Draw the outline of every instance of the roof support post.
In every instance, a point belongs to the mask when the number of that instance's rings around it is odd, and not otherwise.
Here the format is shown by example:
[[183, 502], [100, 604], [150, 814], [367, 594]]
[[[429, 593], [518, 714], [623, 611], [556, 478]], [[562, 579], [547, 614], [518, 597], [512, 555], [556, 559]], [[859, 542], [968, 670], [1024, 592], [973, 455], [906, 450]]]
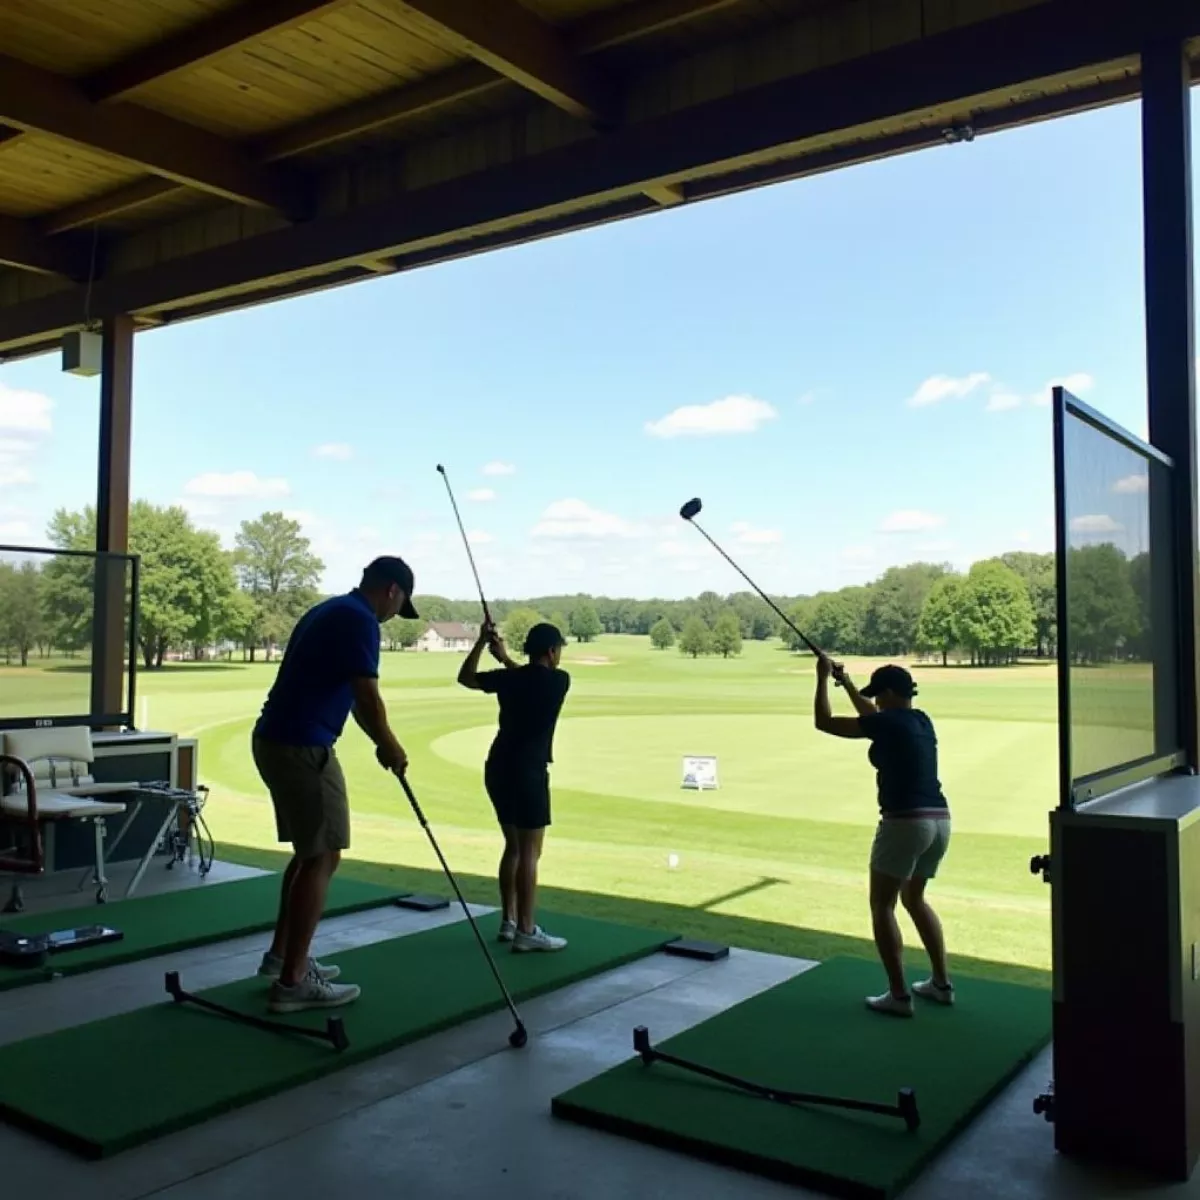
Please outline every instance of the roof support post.
[[99, 553], [94, 584], [94, 629], [92, 655], [92, 714], [116, 715], [124, 709], [124, 681], [127, 641], [125, 617], [129, 570], [126, 558], [108, 558], [109, 554], [127, 554], [129, 546], [133, 356], [134, 320], [124, 313], [103, 320], [96, 520], [96, 549]]

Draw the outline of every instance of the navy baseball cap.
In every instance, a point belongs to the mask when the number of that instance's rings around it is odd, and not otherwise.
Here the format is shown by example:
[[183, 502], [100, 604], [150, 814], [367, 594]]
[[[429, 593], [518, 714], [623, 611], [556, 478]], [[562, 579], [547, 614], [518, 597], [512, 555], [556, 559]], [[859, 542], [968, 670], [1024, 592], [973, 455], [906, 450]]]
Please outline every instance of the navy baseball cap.
[[867, 685], [859, 693], [866, 698], [873, 699], [883, 692], [890, 691], [902, 697], [911, 698], [917, 694], [917, 687], [910, 673], [899, 665], [888, 665], [875, 669]]
[[364, 569], [363, 584], [371, 585], [379, 583], [389, 584], [393, 583], [400, 587], [406, 597], [398, 615], [406, 619], [419, 619], [417, 611], [413, 605], [412, 598], [415, 587], [414, 574], [406, 562], [398, 557], [392, 556], [380, 556], [374, 560]]

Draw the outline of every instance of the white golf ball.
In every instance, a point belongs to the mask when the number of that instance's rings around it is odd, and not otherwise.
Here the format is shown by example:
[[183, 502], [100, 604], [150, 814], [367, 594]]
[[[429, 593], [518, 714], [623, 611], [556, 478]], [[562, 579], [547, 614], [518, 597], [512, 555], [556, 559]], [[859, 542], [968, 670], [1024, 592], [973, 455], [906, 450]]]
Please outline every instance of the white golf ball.
[[673, 869], [677, 867], [679, 863], [678, 854], [672, 853], [668, 857], [668, 864], [669, 868]]

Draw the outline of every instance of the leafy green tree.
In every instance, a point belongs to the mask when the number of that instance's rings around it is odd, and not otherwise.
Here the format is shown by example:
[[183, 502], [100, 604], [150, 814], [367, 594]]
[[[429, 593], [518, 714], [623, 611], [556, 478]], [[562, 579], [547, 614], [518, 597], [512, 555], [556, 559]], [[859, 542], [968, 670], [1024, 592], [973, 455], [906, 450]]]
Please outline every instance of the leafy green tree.
[[243, 648], [244, 656], [249, 655], [256, 644], [256, 631], [260, 614], [254, 598], [248, 593], [236, 587], [223, 606], [221, 613], [221, 622], [218, 634], [219, 640], [234, 642]]
[[848, 654], [861, 652], [863, 647], [863, 629], [869, 595], [867, 587], [856, 586], [842, 589], [838, 592], [820, 597], [814, 606], [809, 621], [809, 637], [826, 652]]
[[675, 631], [669, 620], [664, 617], [658, 620], [652, 627], [650, 631], [651, 642], [654, 648], [660, 650], [665, 650], [674, 644], [676, 639]]
[[918, 627], [924, 602], [935, 582], [946, 573], [945, 567], [924, 563], [915, 563], [904, 566], [889, 568], [871, 588], [864, 615], [863, 628], [864, 649], [869, 653], [899, 656], [908, 652], [917, 644]]
[[962, 601], [955, 627], [964, 646], [972, 650], [978, 664], [993, 664], [1013, 659], [1020, 649], [1031, 646], [1036, 636], [1033, 606], [1027, 589], [1019, 575], [996, 558], [975, 563], [969, 571], [962, 593]]
[[287, 642], [298, 618], [318, 599], [317, 586], [325, 564], [311, 552], [311, 543], [302, 533], [300, 523], [279, 512], [265, 512], [257, 519], [243, 522], [236, 536], [235, 560], [242, 588], [254, 598], [258, 611], [251, 644], [251, 661], [256, 645], [274, 646]]
[[1143, 661], [1151, 661], [1153, 657], [1153, 645], [1151, 636], [1152, 618], [1152, 584], [1150, 555], [1147, 551], [1129, 559], [1129, 580], [1137, 603], [1138, 621], [1138, 632], [1129, 638], [1128, 651]]
[[728, 609], [718, 617], [713, 630], [712, 639], [713, 650], [726, 658], [741, 653], [743, 644], [741, 627], [737, 614], [732, 609]]
[[503, 635], [510, 653], [518, 657], [523, 651], [524, 643], [530, 629], [545, 619], [537, 610], [529, 607], [520, 607], [509, 613], [503, 624]]
[[1029, 592], [1035, 615], [1036, 651], [1039, 658], [1055, 652], [1057, 639], [1056, 626], [1056, 602], [1057, 590], [1054, 553], [1040, 554], [1026, 552], [1011, 552], [1001, 556], [1001, 561], [1012, 569], [1023, 579]]
[[934, 583], [924, 602], [918, 626], [917, 644], [923, 649], [935, 649], [941, 651], [943, 666], [947, 664], [948, 652], [963, 643], [957, 625], [960, 612], [965, 604], [963, 579], [955, 575], [945, 575]]
[[[790, 608], [785, 610], [792, 622], [797, 628], [813, 637], [811, 631], [819, 601], [808, 598], [796, 602]], [[787, 648], [794, 652], [806, 650], [805, 644], [792, 628], [781, 623], [780, 635]]]
[[44, 623], [42, 571], [33, 562], [25, 561], [19, 567], [9, 563], [0, 564], [0, 639], [4, 648], [6, 660], [11, 662], [14, 653], [22, 667], [28, 666], [29, 655], [42, 635]]
[[229, 624], [229, 609], [238, 591], [232, 556], [222, 548], [218, 534], [210, 531], [196, 530], [193, 535], [195, 542], [194, 550], [199, 590], [199, 600], [195, 622], [189, 634], [194, 657], [199, 659], [206, 648], [222, 638]]
[[702, 618], [698, 615], [693, 615], [687, 619], [682, 630], [679, 641], [680, 652], [694, 658], [710, 653], [712, 648], [712, 632]]
[[718, 618], [725, 607], [725, 603], [719, 595], [712, 591], [704, 591], [697, 598], [695, 602], [695, 613], [702, 619], [709, 630], [713, 629]]
[[553, 610], [550, 621], [565, 637], [570, 629], [569, 618], [561, 609]]
[[1115, 659], [1136, 643], [1142, 632], [1138, 598], [1131, 580], [1129, 566], [1124, 554], [1114, 544], [1105, 544], [1075, 548], [1068, 552], [1067, 571], [1070, 623], [1069, 635], [1072, 657], [1078, 662], [1091, 663]]
[[[594, 605], [589, 601], [584, 601], [571, 610], [569, 621], [569, 631], [580, 643], [589, 643], [604, 630]], [[566, 633], [560, 627], [560, 632]]]

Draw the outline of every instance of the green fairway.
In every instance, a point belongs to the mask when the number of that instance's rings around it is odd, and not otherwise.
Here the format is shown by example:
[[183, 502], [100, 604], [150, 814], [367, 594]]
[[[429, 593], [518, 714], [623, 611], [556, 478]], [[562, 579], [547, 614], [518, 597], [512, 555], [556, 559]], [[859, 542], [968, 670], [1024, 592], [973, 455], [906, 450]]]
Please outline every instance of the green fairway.
[[[356, 1003], [339, 1011], [350, 1045], [340, 1054], [324, 1042], [293, 1035], [278, 1037], [190, 1004], [177, 1004], [158, 993], [141, 1009], [0, 1047], [0, 1115], [88, 1157], [103, 1157], [357, 1063], [505, 1006], [503, 997], [465, 922], [457, 923], [339, 953], [331, 957], [363, 991]], [[555, 955], [496, 953], [497, 966], [516, 1004], [654, 953], [665, 940], [659, 932], [564, 916], [554, 922], [571, 941], [567, 950]], [[206, 1000], [260, 1018], [267, 1017], [264, 979], [254, 977], [197, 993]], [[310, 1012], [272, 1020], [317, 1030], [325, 1028], [328, 1012]], [[494, 914], [480, 920], [480, 932], [494, 944], [500, 918]], [[70, 1063], [70, 1087], [48, 1064]], [[212, 1069], [212, 1063], [236, 1064], [236, 1070]]]
[[630, 1060], [554, 1098], [554, 1113], [583, 1123], [843, 1195], [886, 1200], [900, 1192], [1051, 1037], [1050, 998], [1040, 990], [959, 977], [957, 1007], [921, 1005], [915, 1020], [901, 1022], [867, 1012], [861, 1000], [879, 984], [872, 967], [850, 959], [834, 959], [725, 1011], [673, 1038], [659, 1039], [650, 1027], [651, 1044], [667, 1054], [770, 1087], [895, 1106], [901, 1088], [913, 1088], [921, 1120], [914, 1132], [892, 1116], [816, 1105], [782, 1105], [669, 1064]]
[[[570, 644], [563, 660], [574, 681], [555, 746], [553, 827], [548, 835], [541, 879], [555, 908], [732, 939], [767, 950], [816, 956], [838, 950], [869, 951], [865, 869], [875, 816], [874, 776], [864, 744], [820, 737], [812, 729], [813, 664], [773, 643], [747, 642], [741, 657], [690, 659], [673, 650], [654, 652], [645, 637], [605, 636], [588, 645]], [[1047, 850], [1048, 811], [1055, 805], [1055, 670], [1050, 663], [1006, 668], [915, 666], [923, 704], [940, 728], [943, 777], [956, 819], [953, 847], [935, 891], [953, 954], [1008, 967], [1049, 967], [1048, 892], [1029, 872], [1029, 858]], [[440, 844], [470, 898], [492, 903], [499, 845], [480, 775], [496, 712], [494, 699], [455, 686], [459, 654], [385, 654], [381, 676], [390, 714], [411, 758], [410, 779]], [[201, 776], [212, 788], [206, 817], [224, 855], [278, 867], [272, 815], [249, 753], [250, 728], [275, 673], [274, 664], [172, 665], [138, 678], [150, 726], [199, 735]], [[339, 748], [351, 791], [355, 829], [343, 871], [402, 890], [446, 889], [436, 860], [396, 781], [377, 767], [367, 740], [351, 722]], [[680, 788], [683, 754], [718, 754], [721, 787], [713, 793]], [[873, 663], [850, 660], [852, 674], [864, 678]], [[29, 670], [24, 687], [43, 686], [36, 669]], [[902, 916], [908, 942], [916, 936]]]

